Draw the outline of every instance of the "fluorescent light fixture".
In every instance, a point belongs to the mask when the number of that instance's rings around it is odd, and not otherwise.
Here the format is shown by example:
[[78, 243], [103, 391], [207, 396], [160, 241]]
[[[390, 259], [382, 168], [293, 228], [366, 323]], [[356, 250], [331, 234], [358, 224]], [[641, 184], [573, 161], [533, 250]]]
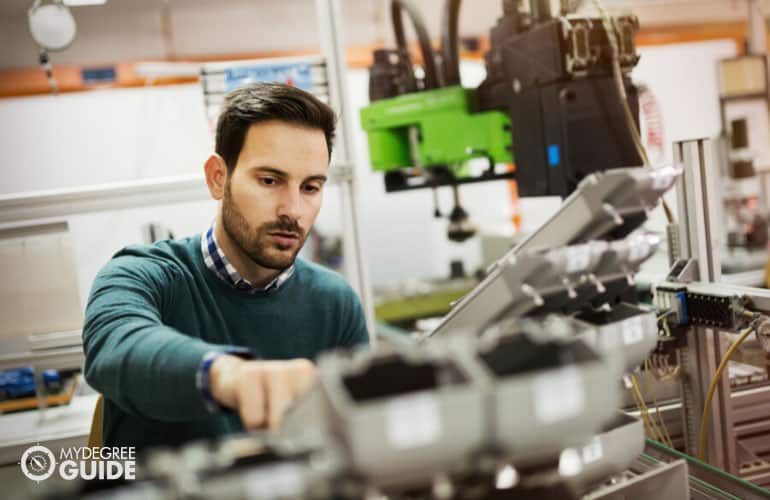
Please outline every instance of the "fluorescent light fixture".
[[63, 3], [68, 6], [74, 7], [79, 6], [102, 5], [106, 3], [107, 0], [63, 0]]

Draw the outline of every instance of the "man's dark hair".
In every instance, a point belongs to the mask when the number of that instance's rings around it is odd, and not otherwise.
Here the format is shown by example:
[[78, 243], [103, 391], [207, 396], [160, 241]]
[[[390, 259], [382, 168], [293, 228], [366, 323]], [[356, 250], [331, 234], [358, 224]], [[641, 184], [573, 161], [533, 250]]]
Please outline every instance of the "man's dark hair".
[[225, 98], [217, 124], [215, 152], [223, 158], [229, 170], [233, 170], [242, 149], [246, 134], [252, 124], [272, 120], [276, 120], [316, 129], [320, 129], [324, 132], [329, 155], [331, 157], [333, 139], [335, 134], [336, 116], [332, 108], [311, 94], [298, 88], [278, 83], [253, 83], [232, 90]]

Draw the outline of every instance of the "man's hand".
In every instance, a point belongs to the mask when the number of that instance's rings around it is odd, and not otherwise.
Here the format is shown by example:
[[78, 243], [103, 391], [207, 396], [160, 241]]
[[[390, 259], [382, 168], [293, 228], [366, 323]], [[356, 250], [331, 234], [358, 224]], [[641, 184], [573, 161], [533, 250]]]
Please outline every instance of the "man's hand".
[[316, 378], [315, 364], [306, 359], [296, 359], [284, 361], [249, 361], [230, 355], [222, 355], [215, 360], [210, 369], [210, 385], [213, 398], [224, 406], [238, 411], [245, 428], [250, 429], [267, 426], [274, 430], [279, 427], [283, 413], [293, 401], [310, 388]]

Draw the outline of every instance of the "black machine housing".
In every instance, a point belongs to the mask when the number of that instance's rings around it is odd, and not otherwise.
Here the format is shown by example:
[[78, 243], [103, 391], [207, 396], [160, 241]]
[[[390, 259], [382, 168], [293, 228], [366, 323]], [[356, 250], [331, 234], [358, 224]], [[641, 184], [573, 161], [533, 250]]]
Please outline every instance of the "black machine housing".
[[[613, 74], [613, 52], [602, 19], [564, 15], [556, 18], [551, 15], [549, 0], [530, 0], [528, 11], [524, 11], [520, 0], [502, 0], [503, 14], [490, 32], [490, 49], [485, 55], [487, 78], [476, 91], [473, 112], [497, 110], [510, 115], [515, 175], [520, 196], [570, 195], [581, 179], [594, 172], [615, 168], [638, 166], [644, 163], [635, 146]], [[374, 101], [449, 85], [459, 85], [459, 65], [457, 28], [460, 0], [446, 0], [441, 51], [434, 53], [423, 22], [414, 4], [407, 0], [392, 0], [392, 12], [398, 48], [376, 50], [370, 73], [370, 100]], [[622, 16], [612, 19], [622, 80], [634, 125], [638, 130], [638, 93], [627, 75], [639, 60], [634, 38], [639, 27], [636, 16]], [[416, 78], [404, 37], [401, 10], [408, 14], [416, 29], [425, 66], [425, 78]], [[473, 181], [490, 180], [482, 177]]]
[[[488, 76], [478, 89], [479, 111], [497, 109], [510, 114], [518, 191], [521, 196], [567, 195], [573, 191], [581, 179], [592, 172], [627, 166], [637, 166], [643, 164], [632, 139], [612, 73], [612, 52], [601, 18], [551, 17], [541, 8], [539, 20], [524, 15], [505, 1], [503, 16], [491, 31], [491, 48], [485, 57]], [[633, 15], [613, 19], [618, 45], [618, 56], [629, 107], [638, 129], [638, 92], [625, 74], [639, 62], [634, 40], [639, 23]]]

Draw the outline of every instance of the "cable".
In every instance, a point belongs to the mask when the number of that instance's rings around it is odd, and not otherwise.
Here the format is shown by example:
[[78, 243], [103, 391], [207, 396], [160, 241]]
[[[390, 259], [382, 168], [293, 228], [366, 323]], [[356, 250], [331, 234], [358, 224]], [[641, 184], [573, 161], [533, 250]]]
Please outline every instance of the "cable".
[[625, 118], [635, 146], [640, 157], [643, 161], [645, 165], [649, 165], [649, 161], [634, 120], [627, 102], [627, 96], [624, 84], [623, 86], [622, 74], [619, 62], [619, 53], [618, 44], [612, 20], [609, 15], [603, 7], [600, 0], [592, 0], [595, 6], [599, 12], [602, 19], [602, 23], [611, 49], [611, 58], [613, 75], [617, 90], [620, 97]]
[[436, 63], [430, 38], [420, 13], [409, 0], [391, 0], [391, 13], [394, 33], [399, 51], [400, 59], [408, 78], [409, 91], [417, 91], [417, 85], [405, 36], [402, 15], [402, 10], [406, 11], [411, 20], [417, 35], [423, 59], [425, 74], [425, 85], [426, 89], [440, 88], [439, 75], [436, 68]]
[[444, 18], [442, 24], [442, 52], [444, 80], [446, 85], [460, 85], [459, 57], [458, 28], [458, 20], [461, 0], [445, 0]]
[[646, 414], [642, 409], [642, 405], [633, 387], [633, 381], [631, 381], [631, 384], [628, 388], [634, 401], [634, 403], [639, 413], [646, 431], [647, 435], [652, 436], [654, 435], [652, 428]]
[[728, 364], [730, 358], [747, 337], [754, 331], [754, 326], [752, 325], [743, 330], [738, 338], [730, 347], [725, 354], [720, 363], [710, 384], [702, 415], [700, 424], [699, 447], [699, 457], [701, 461], [706, 461], [707, 430], [710, 414], [710, 407], [719, 381], [724, 371]]
[[648, 393], [651, 397], [653, 402], [660, 425], [663, 431], [663, 436], [668, 447], [674, 449], [673, 443], [668, 430], [664, 419], [662, 416], [650, 379], [653, 375], [650, 373], [649, 366], [649, 361], [646, 359], [644, 363], [646, 388]]
[[635, 374], [631, 375], [632, 386], [640, 402], [642, 412], [644, 417], [649, 423], [653, 431], [652, 437], [659, 442], [663, 442], [662, 434], [654, 420], [650, 416], [648, 407], [646, 405], [645, 399], [641, 391], [640, 386]]
[[[625, 121], [635, 147], [645, 166], [651, 166], [637, 127], [629, 106], [619, 61], [619, 55], [618, 42], [612, 20], [607, 12], [602, 5], [601, 0], [592, 0], [602, 19], [602, 23], [611, 49], [612, 71], [613, 77], [620, 100]], [[665, 200], [662, 200], [662, 206], [669, 225], [675, 223], [673, 213]]]

